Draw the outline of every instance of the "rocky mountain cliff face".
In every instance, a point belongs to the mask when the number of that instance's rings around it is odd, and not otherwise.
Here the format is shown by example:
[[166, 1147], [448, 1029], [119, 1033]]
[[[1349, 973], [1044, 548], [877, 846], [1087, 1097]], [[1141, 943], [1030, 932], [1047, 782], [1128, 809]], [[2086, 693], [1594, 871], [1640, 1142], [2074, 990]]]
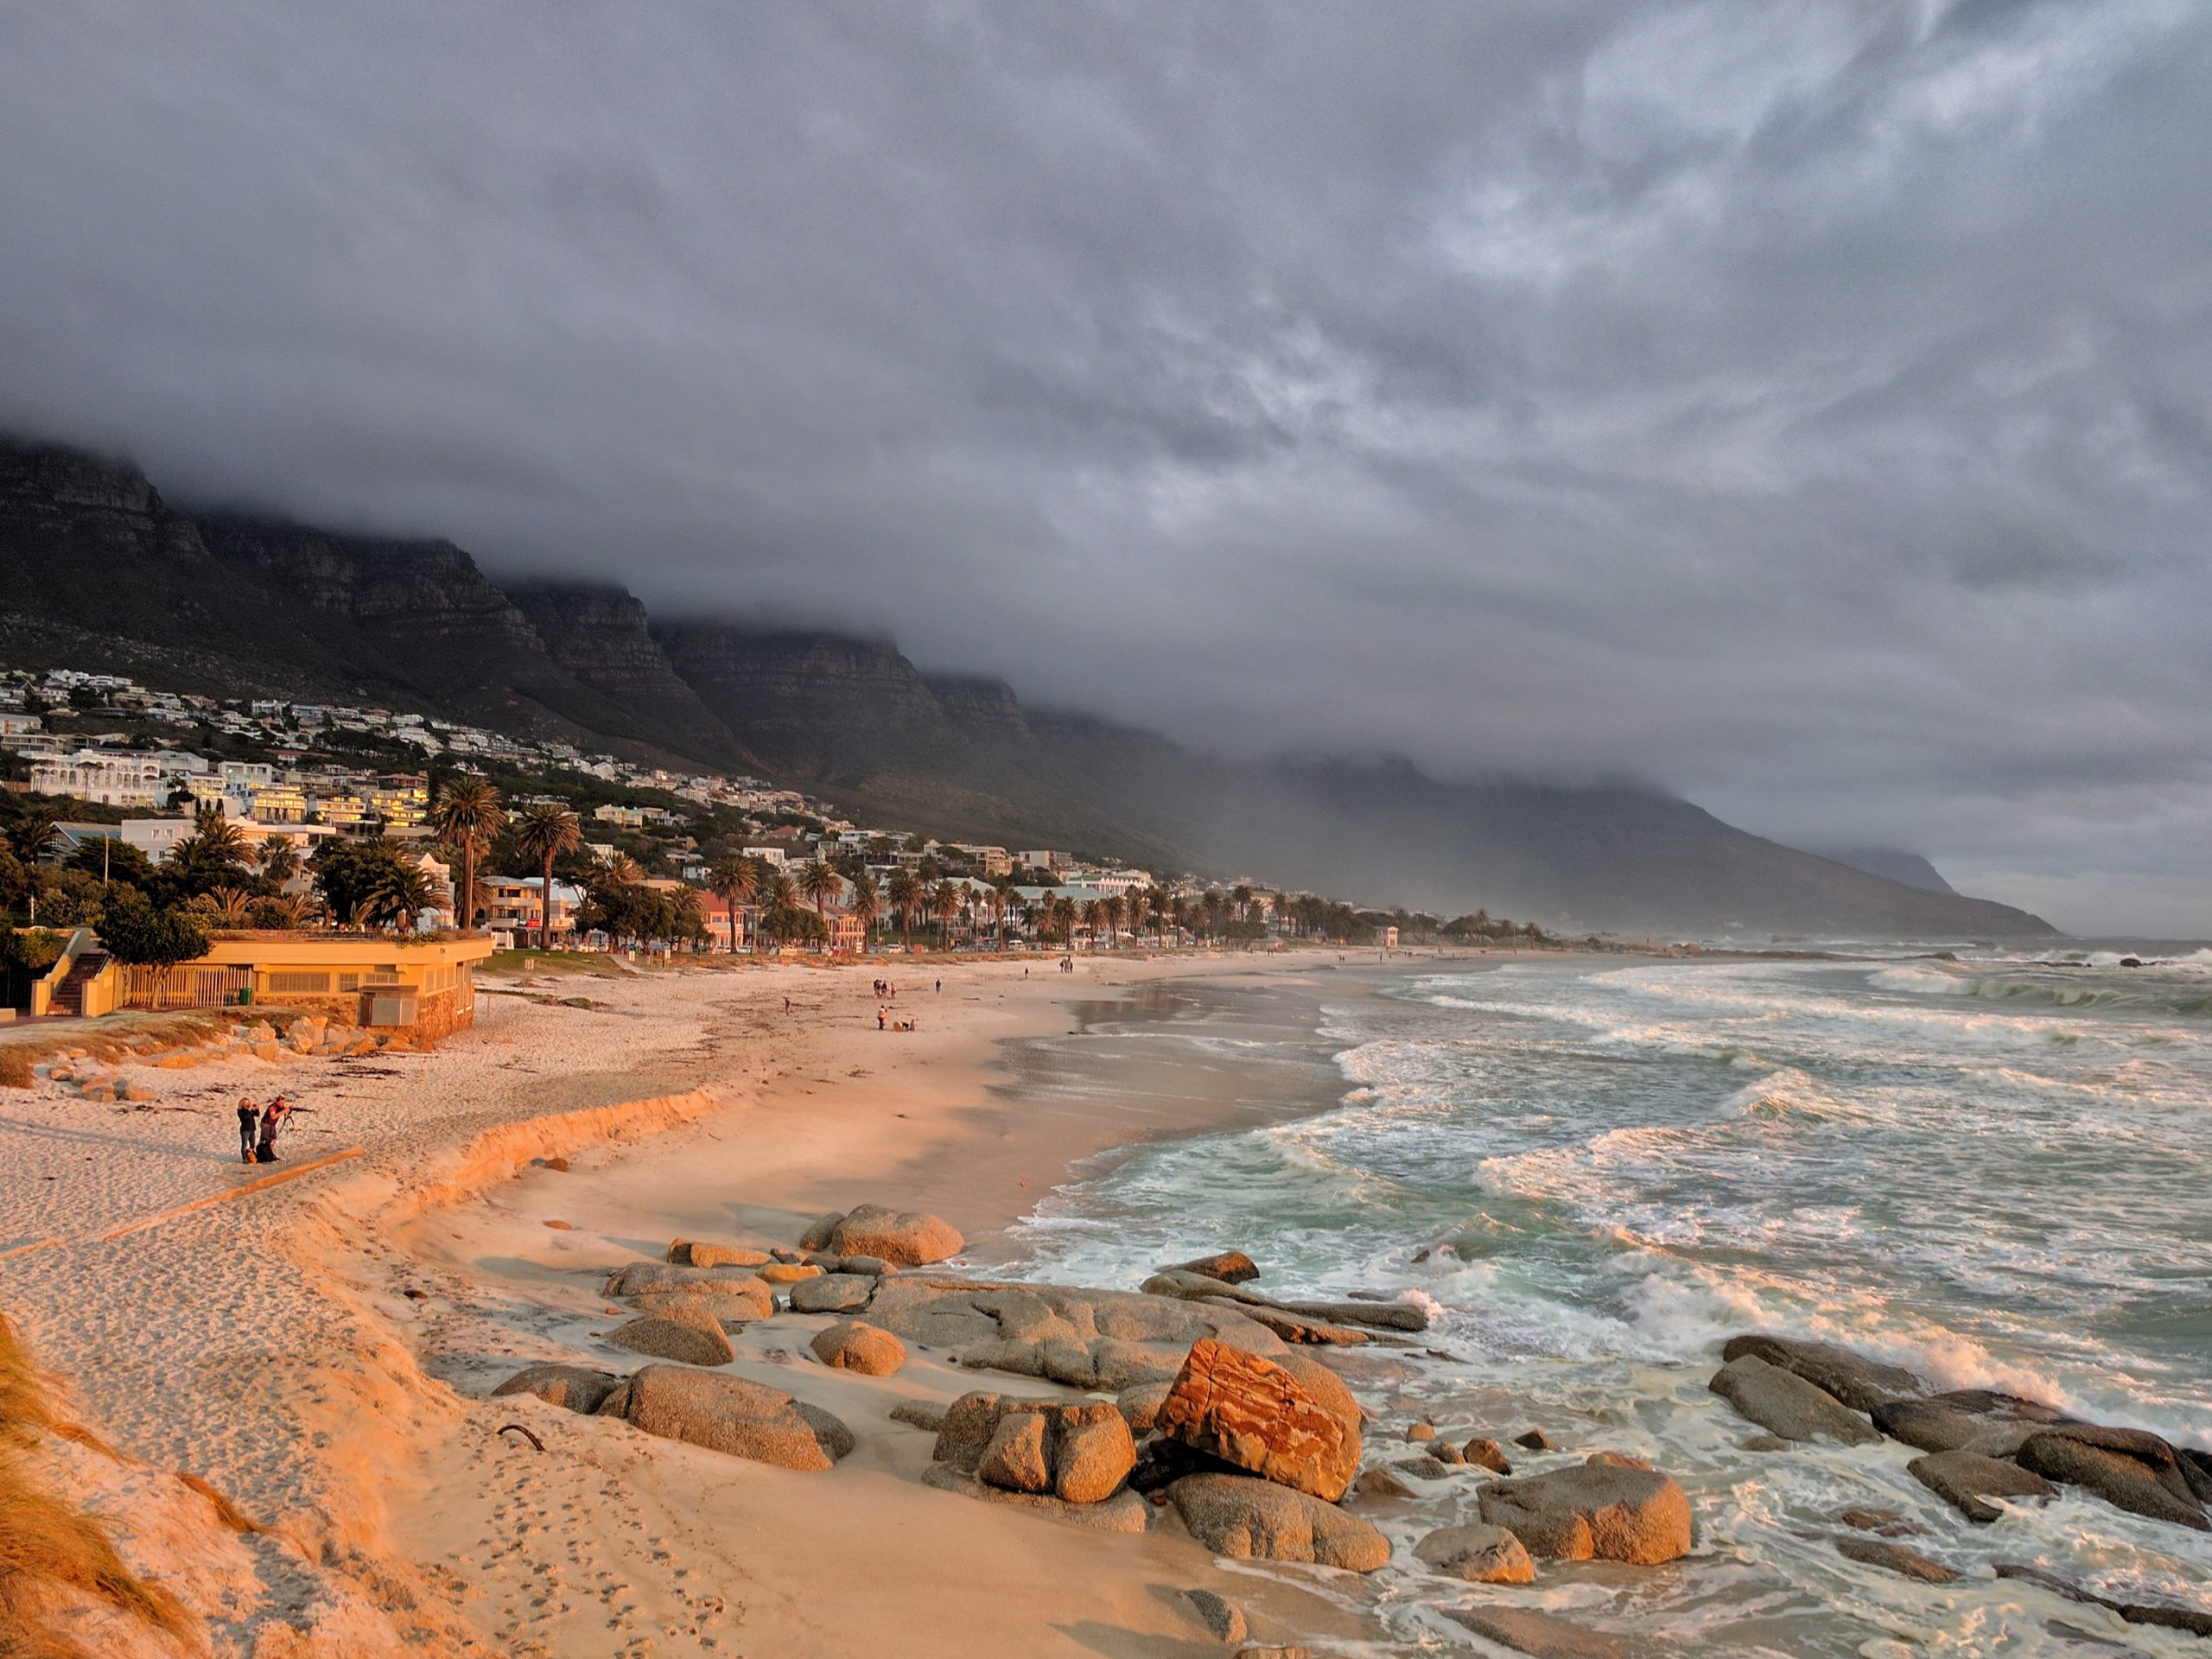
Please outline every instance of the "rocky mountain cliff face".
[[105, 665], [182, 690], [367, 703], [461, 718], [518, 734], [574, 741], [648, 758], [673, 759], [639, 716], [558, 666], [524, 615], [452, 543], [344, 537], [306, 526], [174, 510], [131, 463], [42, 445], [0, 441], [0, 656], [25, 664]]
[[1002, 681], [983, 677], [933, 674], [925, 676], [925, 683], [949, 720], [969, 734], [1013, 737], [1027, 734], [1026, 715], [1013, 689]]
[[52, 446], [0, 444], [0, 512], [14, 518], [47, 520], [56, 531], [81, 534], [120, 531], [136, 536], [165, 509], [157, 491], [132, 463]]
[[[257, 654], [279, 663], [299, 663], [308, 644], [283, 618], [269, 616], [259, 593], [231, 582], [189, 517], [172, 510], [135, 464], [51, 446], [0, 440], [0, 651], [18, 662], [77, 661], [91, 652], [120, 668], [164, 671], [187, 689], [234, 691], [269, 689], [274, 683], [247, 659]], [[335, 682], [304, 666], [282, 676], [318, 695]]]
[[677, 675], [652, 633], [644, 604], [623, 588], [608, 584], [525, 582], [508, 584], [505, 592], [534, 629], [556, 664], [631, 711], [659, 734], [669, 747], [719, 766], [753, 761], [728, 726], [709, 710], [690, 683]]
[[519, 734], [666, 754], [638, 713], [587, 683], [557, 663], [524, 612], [486, 577], [468, 554], [448, 541], [345, 537], [297, 524], [211, 515], [199, 521], [207, 545], [242, 588], [255, 587], [364, 685], [385, 687], [467, 720]]
[[0, 658], [20, 664], [116, 667], [181, 688], [378, 702], [666, 762], [753, 772], [822, 794], [862, 817], [941, 836], [1058, 848], [1144, 864], [1308, 887], [1365, 902], [1508, 913], [1563, 927], [1954, 939], [2049, 933], [2039, 918], [1762, 841], [1662, 792], [1627, 788], [1552, 788], [1510, 779], [1448, 785], [1402, 763], [1234, 766], [1193, 754], [1165, 738], [1073, 712], [1026, 710], [1008, 686], [983, 677], [923, 673], [889, 641], [711, 619], [655, 625], [620, 588], [538, 583], [504, 592], [452, 543], [343, 537], [296, 524], [176, 512], [131, 466], [44, 446], [0, 443]]
[[445, 646], [463, 645], [535, 651], [543, 649], [533, 628], [509, 598], [483, 576], [468, 555], [449, 541], [347, 537], [300, 525], [219, 516], [202, 516], [198, 521], [201, 535], [215, 553], [265, 588], [281, 589], [290, 605], [381, 626], [387, 632], [420, 633]]
[[727, 722], [734, 715], [743, 734], [774, 759], [794, 761], [815, 747], [810, 734], [835, 730], [846, 743], [893, 734], [939, 737], [949, 734], [950, 722], [922, 675], [890, 642], [815, 632], [756, 628], [735, 622], [709, 620], [666, 623], [654, 631], [672, 666]]

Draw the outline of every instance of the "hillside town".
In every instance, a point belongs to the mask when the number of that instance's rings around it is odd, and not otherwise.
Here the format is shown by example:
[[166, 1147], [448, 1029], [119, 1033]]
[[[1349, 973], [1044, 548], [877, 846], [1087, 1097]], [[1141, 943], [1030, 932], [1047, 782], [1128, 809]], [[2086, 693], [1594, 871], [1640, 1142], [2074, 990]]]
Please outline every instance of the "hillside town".
[[[1127, 946], [1245, 945], [1303, 938], [1387, 949], [1418, 939], [1536, 940], [1539, 931], [1478, 914], [1448, 925], [1426, 915], [1365, 911], [1312, 893], [1273, 893], [1257, 882], [1142, 869], [1061, 850], [948, 841], [849, 819], [835, 804], [754, 777], [685, 772], [404, 711], [169, 692], [118, 675], [58, 669], [0, 672], [0, 749], [6, 756], [7, 862], [0, 867], [0, 898], [22, 924], [8, 945], [13, 1005], [29, 1014], [100, 1012], [87, 999], [122, 1007], [208, 1007], [251, 994], [356, 994], [378, 977], [375, 965], [254, 969], [240, 940], [372, 935], [426, 943], [461, 933], [492, 950], [851, 956], [870, 950], [1046, 950], [1065, 955]], [[458, 958], [425, 970], [463, 984], [470, 964]]]

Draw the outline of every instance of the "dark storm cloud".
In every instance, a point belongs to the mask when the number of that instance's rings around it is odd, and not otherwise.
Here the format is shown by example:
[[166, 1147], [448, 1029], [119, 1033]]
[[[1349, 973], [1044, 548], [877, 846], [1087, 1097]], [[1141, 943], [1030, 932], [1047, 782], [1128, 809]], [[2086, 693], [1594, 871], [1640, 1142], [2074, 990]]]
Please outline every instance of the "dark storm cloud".
[[2080, 925], [2212, 931], [2208, 395], [2212, 381], [2212, 14], [2193, 0], [1970, 3], [1001, 6], [156, 5], [94, 0], [0, 19], [0, 423], [130, 448], [176, 494], [253, 499], [328, 520], [452, 533], [495, 569], [610, 573], [660, 607], [729, 607], [891, 628], [925, 662], [1004, 671], [1033, 700], [1079, 702], [1224, 747], [1394, 746], [1446, 771], [1635, 772], [1788, 838], [1920, 847], [1957, 880]]

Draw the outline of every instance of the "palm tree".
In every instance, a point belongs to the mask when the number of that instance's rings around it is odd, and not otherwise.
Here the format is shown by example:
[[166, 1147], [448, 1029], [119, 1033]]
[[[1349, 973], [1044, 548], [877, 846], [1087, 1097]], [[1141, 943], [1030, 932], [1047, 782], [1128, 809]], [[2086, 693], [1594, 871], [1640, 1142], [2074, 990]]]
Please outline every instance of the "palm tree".
[[43, 804], [30, 806], [16, 817], [6, 836], [16, 855], [26, 866], [35, 864], [40, 855], [55, 836], [62, 814], [57, 808]]
[[1098, 949], [1102, 933], [1105, 927], [1105, 899], [1093, 899], [1084, 902], [1081, 907], [1082, 920], [1090, 929], [1093, 950]]
[[730, 950], [734, 955], [738, 948], [739, 907], [759, 892], [761, 868], [756, 860], [741, 856], [730, 856], [717, 861], [709, 872], [709, 887], [728, 906]]
[[1010, 874], [997, 877], [991, 884], [991, 900], [996, 923], [998, 948], [1002, 951], [1006, 949], [1006, 921], [1007, 913], [1015, 905], [1018, 896], [1018, 884]]
[[1230, 898], [1238, 920], [1249, 919], [1255, 891], [1249, 883], [1240, 882], [1232, 888]]
[[776, 943], [786, 943], [791, 937], [791, 913], [797, 907], [797, 891], [791, 878], [781, 869], [769, 868], [761, 878], [757, 896], [762, 912], [761, 928], [763, 935]]
[[911, 934], [913, 917], [920, 903], [922, 892], [920, 881], [911, 870], [902, 868], [893, 874], [887, 886], [887, 895], [893, 910], [899, 915], [902, 926], [902, 938], [906, 946], [911, 947]]
[[1124, 895], [1123, 901], [1126, 910], [1128, 927], [1133, 941], [1141, 936], [1151, 908], [1151, 895], [1147, 888], [1132, 888]]
[[554, 863], [558, 857], [575, 850], [582, 842], [582, 832], [576, 814], [558, 802], [542, 802], [531, 804], [515, 823], [516, 842], [524, 855], [538, 861], [541, 872], [541, 918], [539, 930], [539, 949], [549, 949], [551, 914], [550, 893]]
[[930, 913], [939, 925], [939, 950], [949, 949], [949, 930], [952, 922], [961, 912], [963, 906], [963, 889], [948, 880], [940, 880], [930, 891], [928, 906]]
[[257, 901], [261, 906], [271, 907], [283, 914], [284, 926], [290, 929], [302, 929], [314, 915], [318, 906], [311, 895], [303, 893], [279, 894], [273, 899], [264, 899]]
[[634, 859], [626, 853], [616, 851], [601, 864], [601, 879], [607, 884], [615, 886], [636, 886], [644, 879], [643, 871]]
[[237, 826], [219, 813], [202, 811], [196, 816], [193, 832], [178, 842], [172, 849], [166, 868], [187, 889], [205, 893], [215, 887], [230, 885], [248, 862], [247, 842]]
[[851, 913], [859, 918], [862, 930], [862, 950], [868, 949], [870, 929], [883, 912], [883, 899], [874, 880], [863, 868], [856, 870], [849, 879], [852, 891], [849, 902]]
[[410, 931], [416, 914], [436, 905], [436, 893], [428, 875], [418, 864], [397, 862], [378, 874], [366, 895], [363, 909], [364, 918], [374, 925], [393, 925], [402, 933]]
[[476, 874], [480, 859], [507, 823], [507, 816], [499, 804], [499, 791], [486, 780], [465, 776], [445, 785], [430, 812], [430, 826], [440, 839], [459, 851], [461, 865], [461, 880], [457, 899], [457, 923], [464, 931], [473, 928], [476, 913]]
[[206, 896], [214, 918], [226, 926], [243, 926], [248, 922], [250, 907], [255, 896], [238, 887], [226, 885], [214, 887]]
[[813, 906], [826, 928], [826, 904], [829, 899], [842, 893], [844, 880], [827, 861], [818, 858], [807, 865], [800, 874], [797, 885], [798, 893]]
[[280, 887], [297, 875], [302, 868], [302, 861], [298, 851], [289, 836], [272, 836], [262, 842], [257, 859], [258, 872], [264, 878]]

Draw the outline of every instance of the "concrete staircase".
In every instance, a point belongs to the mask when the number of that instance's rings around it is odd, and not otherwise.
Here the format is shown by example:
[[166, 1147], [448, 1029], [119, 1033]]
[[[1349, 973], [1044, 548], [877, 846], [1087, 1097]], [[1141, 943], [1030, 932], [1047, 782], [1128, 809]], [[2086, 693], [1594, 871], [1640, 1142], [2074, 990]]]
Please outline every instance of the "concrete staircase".
[[56, 1016], [82, 1017], [84, 1011], [85, 985], [108, 968], [110, 958], [106, 952], [93, 948], [78, 957], [63, 981], [54, 988], [48, 1012]]

